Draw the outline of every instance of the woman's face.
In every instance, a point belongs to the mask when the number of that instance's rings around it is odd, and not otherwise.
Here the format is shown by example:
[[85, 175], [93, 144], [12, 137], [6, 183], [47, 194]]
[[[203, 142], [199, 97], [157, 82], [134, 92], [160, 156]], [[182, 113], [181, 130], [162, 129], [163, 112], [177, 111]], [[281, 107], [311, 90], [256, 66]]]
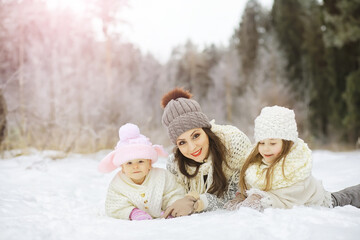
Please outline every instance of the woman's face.
[[202, 128], [196, 128], [187, 131], [182, 134], [177, 138], [177, 142], [176, 143], [180, 151], [184, 156], [197, 162], [203, 163], [206, 158], [208, 157], [209, 151], [209, 140], [208, 136]]

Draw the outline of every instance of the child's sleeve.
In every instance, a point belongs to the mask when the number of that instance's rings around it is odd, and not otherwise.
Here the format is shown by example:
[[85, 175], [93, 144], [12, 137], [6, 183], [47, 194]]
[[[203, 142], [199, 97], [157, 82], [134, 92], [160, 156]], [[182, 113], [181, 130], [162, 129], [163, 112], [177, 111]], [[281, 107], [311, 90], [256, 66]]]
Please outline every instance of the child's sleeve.
[[269, 208], [267, 207], [278, 208], [291, 208], [295, 206], [320, 206], [331, 207], [331, 198], [330, 193], [325, 190], [321, 182], [317, 180], [312, 176], [311, 176], [306, 179], [302, 181], [296, 183], [291, 186], [278, 189], [272, 190], [265, 192], [254, 188], [247, 191], [248, 196], [255, 194], [262, 196], [260, 202], [263, 208]]
[[123, 195], [111, 184], [108, 190], [105, 206], [105, 210], [107, 215], [114, 218], [129, 220], [129, 216], [131, 212], [135, 207], [134, 206], [129, 200], [126, 196]]
[[163, 195], [162, 208], [164, 210], [172, 204], [177, 200], [183, 198], [185, 195], [185, 190], [183, 186], [176, 181], [175, 176], [171, 173], [167, 171], [165, 171], [165, 187]]

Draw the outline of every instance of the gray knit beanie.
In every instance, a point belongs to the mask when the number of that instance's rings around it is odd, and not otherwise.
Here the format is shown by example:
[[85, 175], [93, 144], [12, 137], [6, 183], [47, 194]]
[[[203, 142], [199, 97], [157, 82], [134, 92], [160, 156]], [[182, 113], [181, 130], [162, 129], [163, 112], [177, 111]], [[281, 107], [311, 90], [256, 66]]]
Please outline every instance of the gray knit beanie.
[[176, 145], [176, 141], [179, 136], [185, 132], [192, 129], [197, 128], [212, 128], [206, 115], [202, 111], [199, 103], [192, 99], [190, 100], [191, 94], [182, 89], [176, 88], [175, 89], [164, 95], [162, 102], [164, 109], [162, 120], [162, 124], [167, 128], [169, 136], [172, 142]]

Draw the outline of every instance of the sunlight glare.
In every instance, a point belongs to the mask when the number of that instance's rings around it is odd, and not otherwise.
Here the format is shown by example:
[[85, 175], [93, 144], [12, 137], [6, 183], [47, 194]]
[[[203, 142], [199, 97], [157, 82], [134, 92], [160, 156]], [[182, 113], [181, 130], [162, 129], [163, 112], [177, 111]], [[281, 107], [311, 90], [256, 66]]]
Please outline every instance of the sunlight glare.
[[72, 11], [75, 13], [79, 14], [84, 12], [86, 7], [86, 2], [85, 4], [84, 0], [46, 0], [47, 6], [50, 7], [48, 8], [53, 10], [66, 9]]

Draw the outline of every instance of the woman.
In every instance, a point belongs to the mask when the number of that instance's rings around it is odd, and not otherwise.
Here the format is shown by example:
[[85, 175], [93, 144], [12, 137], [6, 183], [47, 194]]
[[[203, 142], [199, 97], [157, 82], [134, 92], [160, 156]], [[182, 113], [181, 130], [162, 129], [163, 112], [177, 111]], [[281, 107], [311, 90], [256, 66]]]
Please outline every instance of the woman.
[[167, 129], [168, 135], [175, 146], [174, 153], [169, 159], [167, 165], [167, 169], [176, 176], [178, 182], [182, 184], [188, 193], [184, 198], [178, 200], [165, 211], [163, 217], [170, 215], [175, 217], [188, 215], [194, 212], [209, 211], [222, 208], [227, 201], [234, 198], [238, 188], [239, 172], [245, 160], [247, 151], [251, 146], [250, 141], [246, 135], [234, 126], [224, 125], [217, 125], [214, 121], [210, 122], [207, 117], [201, 110], [200, 106], [195, 100], [191, 99], [191, 94], [183, 89], [177, 88], [164, 95], [162, 100], [162, 104], [164, 111], [162, 118], [162, 123]]

